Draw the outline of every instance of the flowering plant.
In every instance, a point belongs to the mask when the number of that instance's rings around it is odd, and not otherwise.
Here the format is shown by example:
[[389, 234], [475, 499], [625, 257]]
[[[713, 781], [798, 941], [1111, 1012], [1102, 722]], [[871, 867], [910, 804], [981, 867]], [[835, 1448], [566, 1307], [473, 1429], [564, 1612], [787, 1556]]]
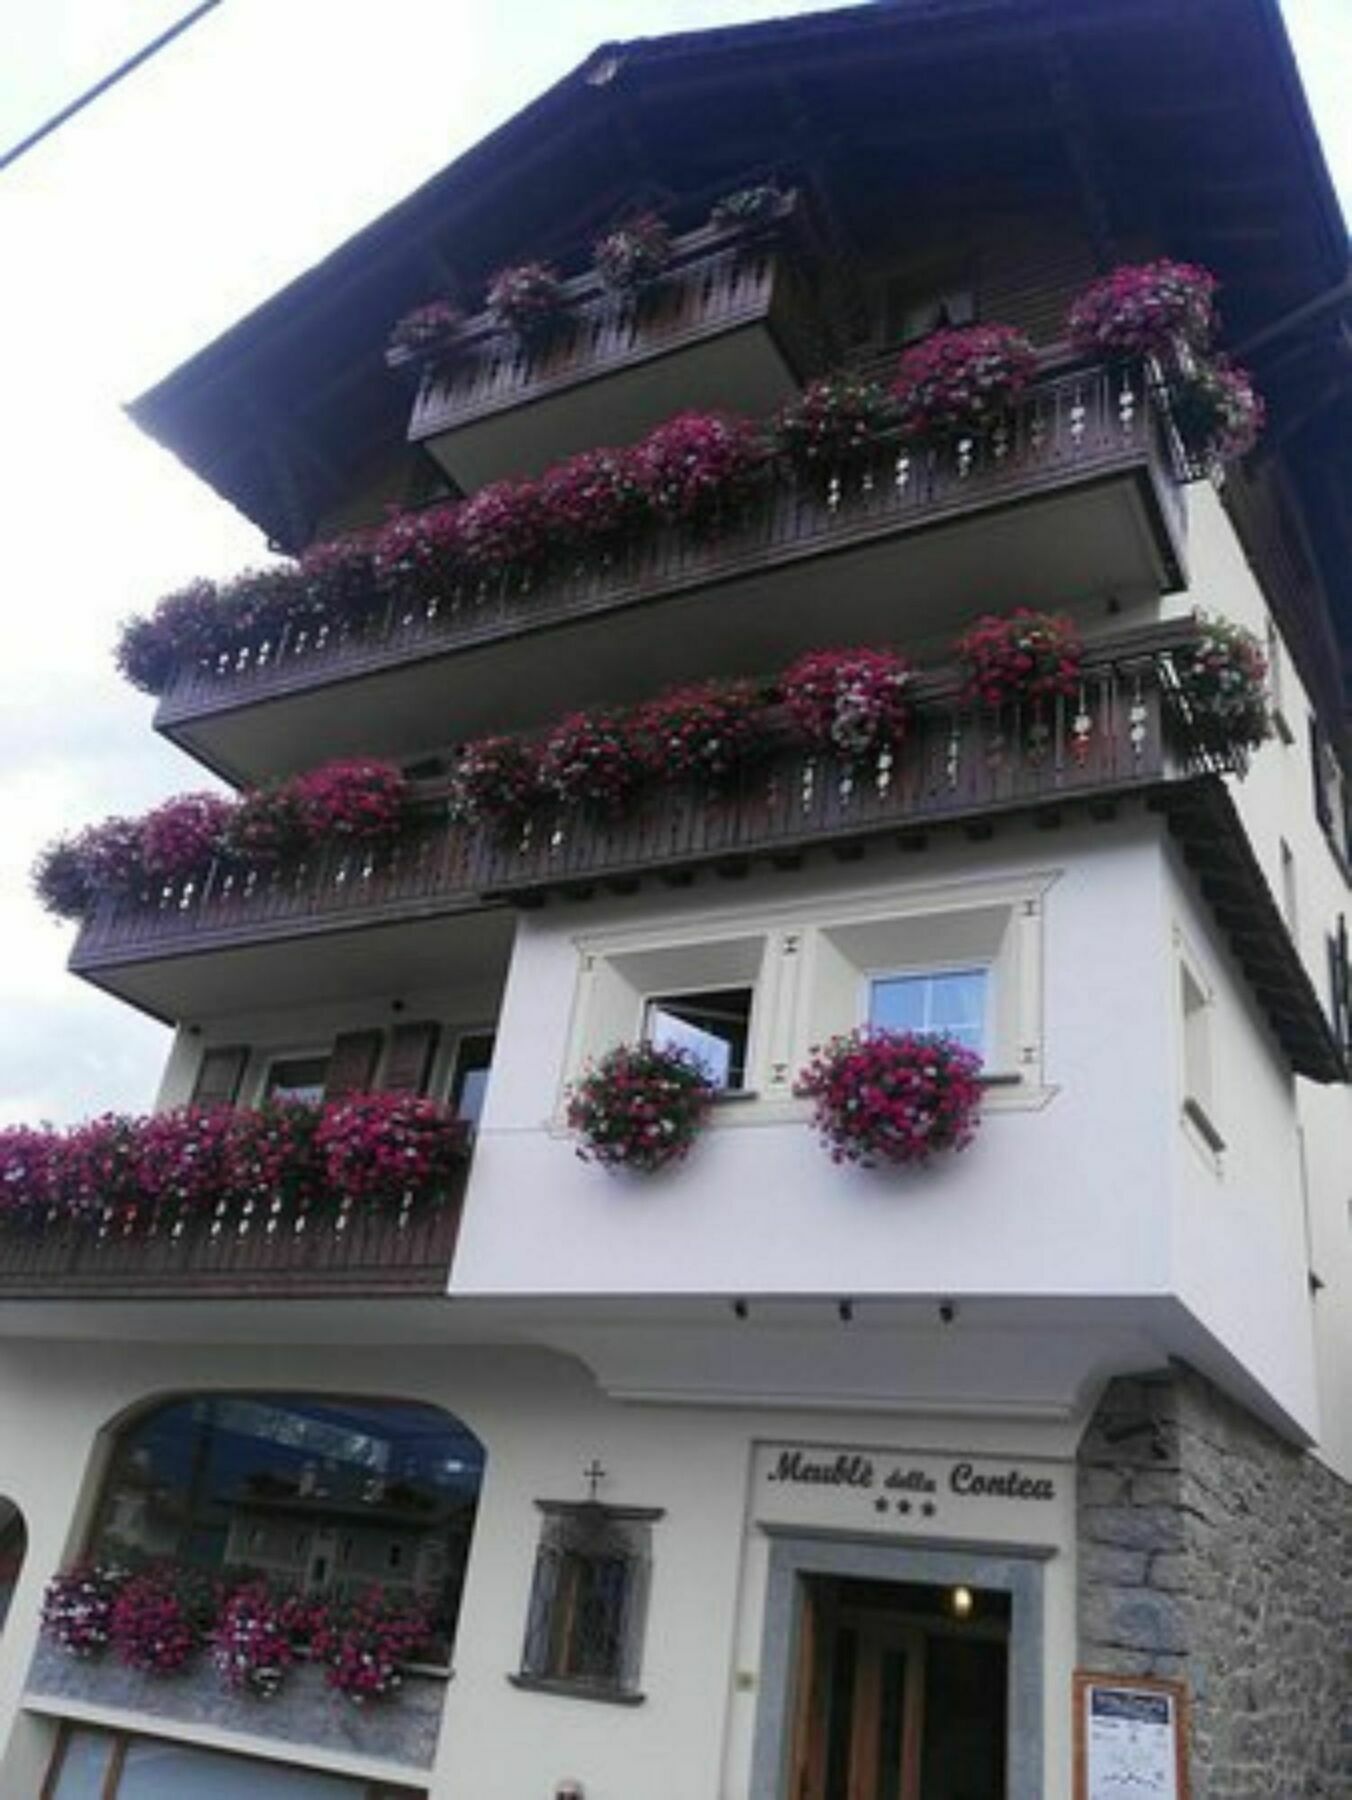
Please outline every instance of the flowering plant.
[[71, 837], [60, 838], [38, 855], [33, 872], [33, 887], [41, 905], [59, 919], [82, 919], [89, 914], [100, 895], [126, 893], [135, 887], [141, 875], [141, 828], [137, 821], [114, 816]]
[[540, 799], [538, 757], [531, 743], [508, 735], [480, 738], [465, 745], [452, 769], [449, 784], [449, 809], [452, 818], [467, 825], [497, 827], [508, 831], [518, 826]]
[[425, 1204], [444, 1199], [463, 1164], [466, 1152], [464, 1124], [445, 1106], [433, 1100], [396, 1092], [356, 1094], [325, 1107], [314, 1138], [329, 1188], [362, 1207], [398, 1208], [404, 1204]]
[[503, 480], [488, 484], [458, 506], [455, 519], [455, 535], [460, 554], [470, 569], [481, 575], [529, 568], [540, 560], [547, 546], [545, 522], [537, 483], [523, 480]]
[[672, 250], [669, 228], [655, 212], [643, 211], [603, 236], [593, 245], [593, 262], [602, 285], [612, 292], [635, 293], [659, 278], [671, 260]]
[[315, 1648], [328, 1665], [327, 1683], [356, 1704], [390, 1697], [402, 1683], [401, 1667], [429, 1645], [434, 1634], [428, 1617], [417, 1607], [392, 1602], [378, 1587], [359, 1597], [316, 1635]]
[[444, 350], [454, 338], [463, 322], [463, 313], [448, 299], [438, 299], [419, 306], [401, 317], [392, 328], [387, 343], [387, 354], [396, 359], [431, 357]]
[[993, 710], [1008, 703], [1075, 694], [1078, 685], [1083, 649], [1071, 619], [1021, 608], [1005, 616], [986, 615], [977, 619], [957, 641], [954, 649], [967, 677], [963, 697]]
[[226, 1601], [210, 1634], [212, 1659], [227, 1688], [262, 1698], [275, 1697], [295, 1656], [287, 1609], [261, 1580], [236, 1589]]
[[892, 389], [903, 433], [917, 439], [980, 430], [1010, 404], [1028, 383], [1036, 371], [1036, 353], [1026, 336], [1010, 326], [991, 324], [937, 330], [902, 354]]
[[291, 784], [303, 832], [313, 840], [343, 839], [364, 842], [386, 842], [397, 834], [405, 818], [409, 795], [407, 779], [397, 765], [385, 761], [357, 759], [333, 762], [295, 778]]
[[102, 1219], [126, 1228], [137, 1222], [144, 1207], [137, 1166], [137, 1122], [125, 1115], [105, 1114], [72, 1128], [63, 1135], [56, 1155], [55, 1196], [60, 1212], [73, 1221], [87, 1224]]
[[138, 1120], [133, 1133], [134, 1180], [139, 1196], [151, 1204], [168, 1208], [180, 1216], [206, 1216], [232, 1190], [239, 1114], [232, 1106], [188, 1106]]
[[751, 422], [721, 413], [688, 411], [672, 418], [649, 434], [633, 453], [636, 474], [660, 520], [699, 526], [711, 524], [735, 511], [749, 496], [765, 465], [765, 449]]
[[410, 513], [393, 513], [375, 534], [371, 548], [371, 565], [377, 589], [397, 601], [434, 600], [446, 595], [463, 571], [464, 557], [460, 528], [461, 504], [449, 503]]
[[141, 819], [139, 831], [140, 865], [149, 877], [166, 880], [178, 879], [201, 873], [221, 849], [225, 828], [233, 809], [230, 799], [214, 793], [202, 792], [179, 796], [163, 803]]
[[309, 612], [317, 624], [346, 615], [356, 620], [373, 609], [379, 596], [374, 562], [375, 536], [371, 531], [354, 531], [311, 545], [301, 556], [299, 570]]
[[630, 800], [644, 769], [623, 719], [617, 715], [598, 711], [570, 713], [558, 722], [543, 741], [538, 765], [540, 789], [566, 807], [582, 807], [605, 814], [619, 813]]
[[545, 335], [556, 322], [563, 308], [562, 287], [556, 270], [549, 265], [535, 260], [501, 269], [490, 279], [485, 296], [487, 308], [497, 324], [524, 342]]
[[230, 1136], [229, 1165], [225, 1193], [240, 1206], [281, 1207], [298, 1216], [322, 1198], [334, 1199], [325, 1186], [325, 1173], [316, 1140], [321, 1114], [318, 1108], [304, 1101], [272, 1099], [255, 1110], [237, 1110]]
[[779, 686], [792, 724], [813, 748], [859, 759], [903, 740], [910, 714], [907, 692], [911, 678], [910, 664], [893, 651], [862, 648], [811, 652], [798, 659], [783, 675]]
[[172, 1569], [156, 1568], [133, 1576], [124, 1583], [112, 1604], [109, 1637], [118, 1658], [129, 1667], [159, 1676], [176, 1672], [190, 1660], [198, 1646], [198, 1636], [187, 1604], [178, 1591]]
[[570, 550], [583, 550], [594, 545], [608, 545], [635, 534], [648, 519], [647, 494], [637, 472], [633, 452], [602, 447], [581, 452], [546, 471], [538, 482], [539, 500], [551, 544]]
[[866, 1166], [922, 1164], [938, 1151], [963, 1149], [974, 1136], [981, 1098], [979, 1056], [949, 1038], [861, 1027], [818, 1048], [794, 1085], [795, 1096], [813, 1101], [813, 1122], [834, 1160]]
[[717, 229], [761, 229], [778, 222], [786, 211], [792, 196], [768, 181], [729, 192], [714, 203], [709, 216], [709, 224]]
[[568, 1127], [582, 1139], [577, 1154], [608, 1169], [630, 1169], [649, 1174], [687, 1157], [716, 1092], [703, 1064], [688, 1051], [642, 1043], [617, 1046], [582, 1074], [569, 1093], [566, 1115]]
[[751, 758], [764, 736], [764, 703], [754, 683], [712, 681], [671, 691], [638, 708], [630, 721], [630, 736], [646, 776], [656, 779], [698, 779], [713, 783], [726, 780]]
[[0, 1227], [34, 1225], [42, 1222], [57, 1200], [58, 1160], [61, 1139], [58, 1133], [47, 1127], [10, 1126], [0, 1129]]
[[771, 430], [776, 449], [793, 468], [802, 474], [859, 461], [876, 447], [879, 436], [897, 423], [896, 403], [879, 383], [848, 374], [835, 374], [815, 380], [776, 414]]
[[1172, 388], [1170, 402], [1174, 423], [1191, 453], [1223, 461], [1237, 460], [1253, 448], [1265, 423], [1265, 407], [1249, 372], [1220, 355], [1210, 359], [1197, 359], [1191, 372], [1179, 379]]
[[1162, 259], [1145, 264], [1121, 266], [1091, 285], [1072, 303], [1067, 320], [1070, 341], [1078, 351], [1112, 356], [1171, 355], [1180, 341], [1195, 350], [1205, 349], [1214, 327], [1214, 299], [1218, 284], [1211, 272], [1197, 265]]
[[300, 855], [309, 847], [310, 839], [295, 782], [268, 782], [242, 796], [232, 809], [222, 833], [222, 848], [226, 854], [245, 864], [266, 865]]
[[1257, 748], [1266, 740], [1270, 729], [1267, 686], [1268, 664], [1257, 637], [1247, 629], [1220, 619], [1198, 615], [1199, 637], [1176, 655], [1175, 666], [1182, 691], [1197, 721], [1225, 744]]
[[163, 598], [149, 615], [135, 615], [123, 624], [114, 656], [122, 675], [141, 691], [157, 696], [164, 691], [176, 667], [209, 658], [222, 649], [225, 635], [220, 590], [209, 580], [197, 580]]
[[128, 1577], [124, 1571], [82, 1563], [69, 1570], [52, 1575], [44, 1592], [41, 1617], [42, 1631], [69, 1655], [83, 1659], [98, 1656], [111, 1640], [113, 1609], [118, 1596]]

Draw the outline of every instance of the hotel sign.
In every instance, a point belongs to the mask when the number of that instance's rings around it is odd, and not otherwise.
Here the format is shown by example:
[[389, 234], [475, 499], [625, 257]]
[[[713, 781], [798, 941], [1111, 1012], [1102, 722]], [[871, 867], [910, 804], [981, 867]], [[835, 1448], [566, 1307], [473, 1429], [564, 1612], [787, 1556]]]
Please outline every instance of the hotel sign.
[[756, 1451], [754, 1472], [755, 1516], [765, 1523], [858, 1529], [865, 1528], [1020, 1538], [1054, 1536], [1072, 1491], [1068, 1465], [1036, 1457], [1020, 1460], [961, 1453], [937, 1454], [870, 1448], [843, 1448], [798, 1444], [762, 1444]]

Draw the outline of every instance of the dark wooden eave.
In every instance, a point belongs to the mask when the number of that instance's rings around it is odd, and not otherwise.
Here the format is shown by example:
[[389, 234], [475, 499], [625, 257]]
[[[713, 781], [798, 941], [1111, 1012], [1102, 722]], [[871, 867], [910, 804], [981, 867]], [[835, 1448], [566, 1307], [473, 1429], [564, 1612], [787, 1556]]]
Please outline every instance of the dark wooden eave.
[[[752, 168], [800, 177], [823, 198], [843, 253], [866, 246], [890, 223], [978, 194], [1076, 208], [1103, 263], [1140, 243], [1204, 260], [1220, 273], [1230, 341], [1256, 340], [1255, 363], [1273, 406], [1271, 442], [1292, 467], [1344, 647], [1352, 655], [1352, 412], [1346, 303], [1322, 303], [1348, 279], [1348, 240], [1274, 0], [892, 0], [780, 21], [606, 45], [521, 112], [135, 402], [132, 416], [285, 548], [295, 549], [374, 464], [402, 443], [405, 399], [382, 365], [389, 322], [456, 273], [471, 289], [484, 272], [519, 254], [564, 253], [636, 192], [695, 209]], [[1293, 334], [1282, 322], [1315, 311]]]

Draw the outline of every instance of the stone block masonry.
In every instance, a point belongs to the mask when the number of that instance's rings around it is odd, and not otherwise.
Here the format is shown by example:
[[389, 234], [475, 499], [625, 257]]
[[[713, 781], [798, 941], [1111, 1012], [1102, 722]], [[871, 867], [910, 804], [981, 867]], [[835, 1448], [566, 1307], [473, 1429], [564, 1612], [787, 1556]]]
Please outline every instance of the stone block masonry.
[[1348, 1800], [1352, 1793], [1352, 1489], [1316, 1460], [1293, 1447], [1191, 1370], [1179, 1366], [1155, 1376], [1117, 1379], [1107, 1388], [1080, 1447], [1078, 1477], [1079, 1659], [1093, 1670], [1183, 1679], [1191, 1689], [1191, 1800]]

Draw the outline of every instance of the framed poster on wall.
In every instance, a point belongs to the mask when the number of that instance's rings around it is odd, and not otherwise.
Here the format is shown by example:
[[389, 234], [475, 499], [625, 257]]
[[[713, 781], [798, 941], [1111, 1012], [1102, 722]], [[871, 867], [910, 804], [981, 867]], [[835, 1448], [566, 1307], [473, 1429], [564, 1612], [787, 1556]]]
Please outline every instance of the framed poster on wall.
[[1187, 1692], [1182, 1683], [1143, 1677], [1103, 1675], [1080, 1671], [1074, 1675], [1074, 1800], [1189, 1800], [1187, 1765]]

